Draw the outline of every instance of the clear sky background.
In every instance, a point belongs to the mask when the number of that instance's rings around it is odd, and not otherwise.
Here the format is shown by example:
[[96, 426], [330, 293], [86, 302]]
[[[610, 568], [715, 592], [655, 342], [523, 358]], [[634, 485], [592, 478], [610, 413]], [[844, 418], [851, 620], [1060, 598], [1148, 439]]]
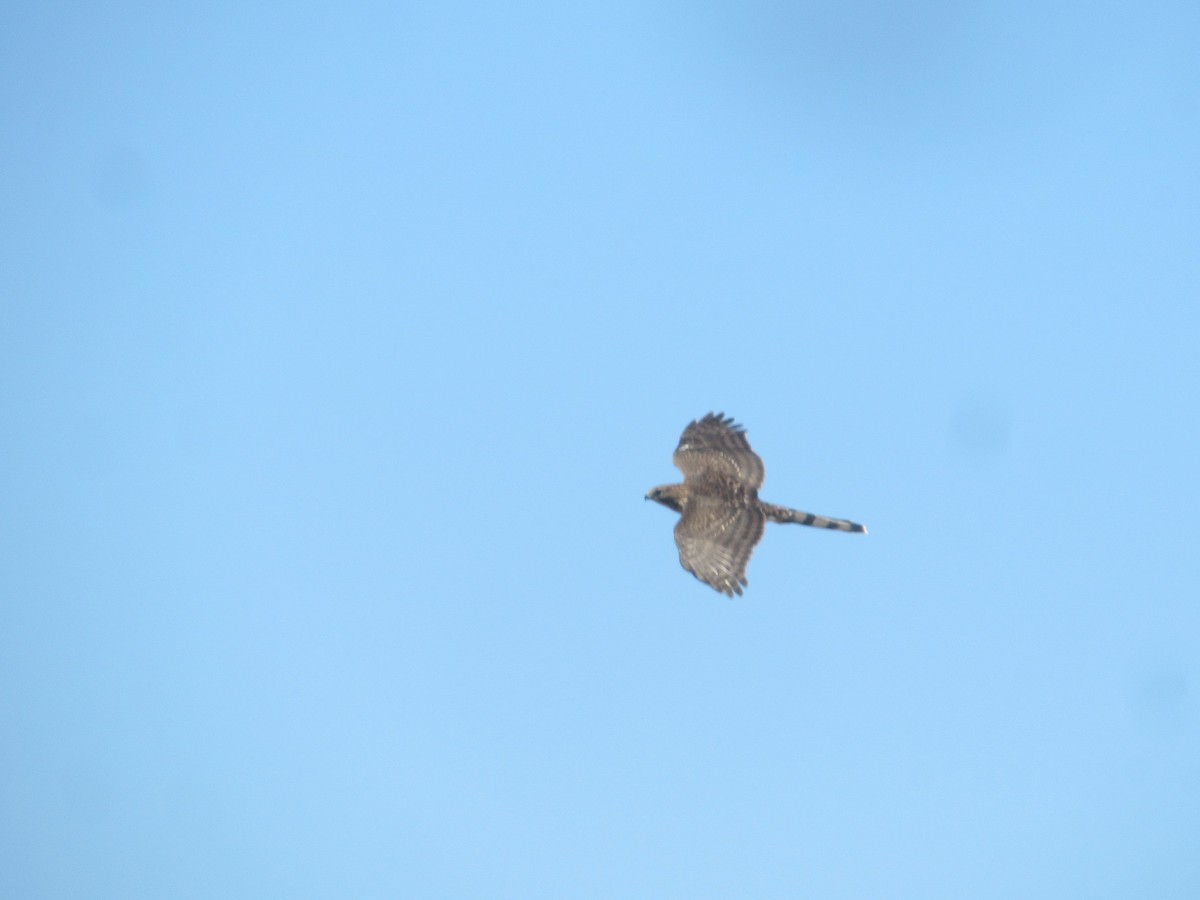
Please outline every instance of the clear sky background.
[[[1194, 898], [1200, 896], [1200, 353], [1200, 15], [1194, 2], [617, 2], [600, 4], [7, 4], [0, 20], [0, 896], [17, 898], [168, 897]], [[685, 423], [712, 409], [736, 416], [767, 463], [766, 499], [868, 524], [868, 537], [772, 526], [750, 565], [747, 596], [728, 601], [678, 567], [669, 512], [642, 497], [676, 476], [669, 457]]]

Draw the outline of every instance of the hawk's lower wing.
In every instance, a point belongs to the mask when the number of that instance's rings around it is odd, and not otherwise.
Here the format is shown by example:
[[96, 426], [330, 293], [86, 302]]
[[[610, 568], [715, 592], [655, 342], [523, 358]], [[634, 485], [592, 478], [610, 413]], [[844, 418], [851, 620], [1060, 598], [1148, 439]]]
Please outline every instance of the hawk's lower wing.
[[754, 548], [763, 536], [765, 514], [756, 506], [731, 505], [715, 498], [693, 496], [674, 530], [681, 565], [698, 579], [728, 596], [740, 595], [746, 583], [745, 570]]

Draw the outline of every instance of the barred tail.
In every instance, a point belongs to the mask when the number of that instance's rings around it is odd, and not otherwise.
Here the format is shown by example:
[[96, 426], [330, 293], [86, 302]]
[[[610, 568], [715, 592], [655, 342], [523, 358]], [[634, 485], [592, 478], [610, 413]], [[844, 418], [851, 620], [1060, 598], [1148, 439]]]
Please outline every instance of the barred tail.
[[852, 521], [830, 518], [762, 502], [762, 507], [768, 518], [773, 521], [783, 523], [793, 523], [828, 529], [854, 533], [867, 533], [866, 527]]

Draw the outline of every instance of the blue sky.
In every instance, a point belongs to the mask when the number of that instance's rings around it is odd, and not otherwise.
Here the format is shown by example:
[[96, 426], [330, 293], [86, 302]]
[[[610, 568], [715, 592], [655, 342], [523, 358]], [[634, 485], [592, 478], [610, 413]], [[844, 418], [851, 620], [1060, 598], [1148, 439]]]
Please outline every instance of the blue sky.
[[[1200, 15], [1191, 3], [774, 3], [10, 5], [0, 14], [0, 509], [0, 895], [16, 897], [450, 897], [1192, 898], [1200, 895], [1199, 363]], [[727, 601], [679, 569], [668, 512], [641, 497], [675, 476], [669, 457], [684, 424], [711, 409], [735, 415], [767, 462], [766, 499], [868, 524], [867, 538], [772, 526], [750, 565], [747, 596]]]

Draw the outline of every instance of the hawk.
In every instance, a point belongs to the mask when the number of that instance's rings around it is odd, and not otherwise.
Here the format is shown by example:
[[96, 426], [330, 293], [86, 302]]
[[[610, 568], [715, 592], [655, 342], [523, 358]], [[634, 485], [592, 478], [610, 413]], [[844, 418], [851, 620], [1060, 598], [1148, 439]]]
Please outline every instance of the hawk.
[[762, 537], [766, 521], [800, 524], [854, 533], [867, 533], [865, 526], [846, 520], [829, 518], [767, 503], [757, 497], [765, 476], [764, 462], [751, 448], [743, 428], [722, 413], [710, 413], [686, 426], [673, 455], [673, 464], [684, 473], [684, 483], [654, 487], [645, 497], [681, 514], [673, 532], [682, 568], [726, 596], [741, 595], [746, 584], [745, 570], [753, 550]]

